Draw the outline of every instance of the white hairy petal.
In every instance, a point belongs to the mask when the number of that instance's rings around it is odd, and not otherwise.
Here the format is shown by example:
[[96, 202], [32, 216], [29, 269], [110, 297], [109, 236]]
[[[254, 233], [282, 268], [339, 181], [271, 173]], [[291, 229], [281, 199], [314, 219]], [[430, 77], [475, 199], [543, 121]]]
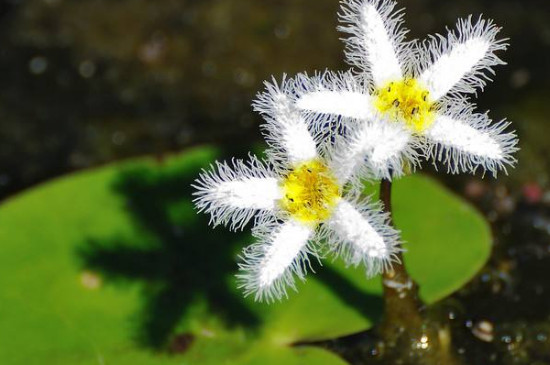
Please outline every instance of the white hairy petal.
[[287, 296], [287, 288], [295, 289], [295, 283], [294, 274], [303, 281], [305, 277], [309, 251], [306, 245], [314, 232], [312, 228], [291, 219], [282, 224], [277, 225], [268, 233], [264, 232], [259, 235], [260, 242], [246, 248], [243, 255], [244, 263], [240, 265], [239, 280], [245, 291], [245, 295], [254, 294], [257, 301], [265, 300], [269, 302]]
[[367, 162], [367, 166], [374, 178], [383, 178], [390, 179], [393, 177], [402, 175], [404, 163], [409, 163], [412, 168], [419, 164], [416, 149], [418, 146], [416, 139], [409, 130], [400, 123], [383, 120], [377, 120], [373, 122], [362, 123], [358, 125], [358, 131], [350, 135], [350, 145], [362, 145], [364, 149], [363, 152]]
[[514, 132], [504, 132], [510, 123], [504, 121], [493, 124], [486, 114], [478, 114], [467, 113], [456, 118], [445, 116], [438, 116], [431, 127], [426, 132], [428, 143], [427, 155], [431, 157], [436, 161], [441, 161], [448, 165], [448, 171], [452, 173], [467, 172], [474, 173], [480, 166], [484, 171], [491, 171], [495, 177], [499, 169], [506, 171], [506, 165], [513, 166], [516, 161], [512, 155], [517, 149], [517, 138]]
[[327, 153], [330, 167], [342, 187], [350, 180], [360, 183], [360, 178], [378, 178], [389, 177], [392, 169], [391, 175], [399, 175], [403, 163], [402, 159], [407, 158], [405, 154], [409, 153], [410, 134], [398, 125], [384, 125], [384, 121], [372, 122], [363, 122], [348, 119], [344, 121], [346, 127], [343, 135], [337, 135], [333, 137], [334, 141]]
[[295, 105], [300, 109], [325, 114], [332, 114], [365, 120], [370, 119], [373, 115], [373, 111], [371, 97], [367, 94], [359, 92], [345, 91], [337, 91], [324, 90], [307, 93], [298, 98]]
[[248, 164], [240, 160], [232, 160], [232, 164], [216, 162], [216, 165], [211, 167], [210, 171], [203, 171], [193, 186], [196, 190], [193, 195], [195, 196], [194, 202], [199, 212], [204, 212], [211, 215], [211, 223], [215, 226], [221, 224], [228, 224], [231, 230], [241, 229], [260, 211], [271, 212], [275, 210], [277, 200], [281, 198], [282, 192], [278, 184], [278, 180], [270, 170], [257, 158], [252, 157]]
[[360, 136], [356, 134], [356, 130], [352, 129], [346, 137], [338, 135], [333, 138], [335, 139], [333, 148], [328, 150], [328, 163], [329, 167], [337, 179], [340, 186], [344, 186], [349, 181], [356, 177], [367, 177], [365, 166], [367, 150], [364, 140]]
[[404, 46], [403, 41], [407, 31], [402, 28], [403, 20], [403, 11], [394, 11], [396, 3], [390, 0], [344, 0], [342, 4], [342, 11], [339, 15], [342, 23], [338, 30], [351, 34], [346, 40], [346, 55], [350, 63], [371, 74], [375, 87], [381, 87], [388, 81], [402, 78], [402, 70], [399, 58]]
[[306, 119], [312, 123], [317, 137], [324, 135], [323, 131], [327, 125], [331, 125], [338, 129], [341, 116], [362, 119], [369, 119], [373, 114], [371, 98], [364, 83], [364, 78], [354, 75], [351, 71], [345, 72], [336, 72], [326, 71], [310, 76], [304, 73], [299, 74], [295, 77], [291, 94], [295, 101], [297, 108], [301, 110]]
[[499, 50], [505, 50], [507, 46], [502, 40], [495, 40], [500, 29], [493, 24], [491, 20], [480, 19], [474, 24], [471, 17], [458, 21], [457, 32], [450, 32], [447, 39], [440, 35], [431, 37], [430, 41], [424, 44], [424, 58], [420, 62], [425, 69], [419, 78], [427, 87], [433, 100], [438, 100], [451, 91], [458, 93], [470, 93], [475, 92], [476, 88], [482, 88], [489, 79], [489, 74], [494, 74], [492, 67], [499, 64], [505, 64], [494, 53]]
[[331, 218], [327, 221], [328, 228], [334, 232], [334, 236], [331, 237], [330, 242], [334, 251], [345, 259], [348, 264], [357, 265], [361, 262], [365, 264], [368, 275], [374, 275], [387, 268], [395, 258], [396, 248], [399, 233], [387, 224], [388, 219], [387, 215], [381, 213], [364, 203], [358, 204], [362, 208], [357, 208], [350, 202], [342, 199], [335, 208]]
[[308, 130], [306, 123], [297, 112], [280, 115], [276, 123], [269, 122], [263, 126], [266, 132], [266, 140], [272, 141], [277, 140], [280, 145], [284, 148], [288, 160], [290, 164], [296, 164], [302, 162], [311, 160], [317, 157], [317, 153], [315, 140]]
[[285, 77], [279, 86], [275, 81], [272, 83], [265, 83], [266, 87], [266, 92], [258, 95], [258, 99], [254, 103], [254, 108], [263, 114], [266, 121], [262, 126], [265, 139], [272, 148], [269, 153], [274, 155], [275, 160], [282, 160], [289, 164], [295, 164], [316, 158], [317, 154], [315, 138], [309, 131], [308, 124], [301, 115], [299, 111], [295, 106], [293, 101], [288, 94], [292, 89], [293, 80], [288, 80]]

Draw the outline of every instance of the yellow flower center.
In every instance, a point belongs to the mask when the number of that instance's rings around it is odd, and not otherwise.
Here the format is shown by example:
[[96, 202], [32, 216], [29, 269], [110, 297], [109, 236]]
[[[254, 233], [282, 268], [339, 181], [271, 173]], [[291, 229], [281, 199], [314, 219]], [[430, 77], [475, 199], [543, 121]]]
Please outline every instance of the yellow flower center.
[[313, 160], [301, 164], [291, 170], [282, 183], [284, 195], [281, 201], [282, 208], [287, 211], [296, 219], [306, 223], [315, 224], [322, 222], [330, 216], [332, 210], [341, 196], [340, 189], [336, 179], [327, 166], [318, 160]]
[[422, 133], [433, 123], [435, 116], [433, 109], [434, 104], [430, 99], [429, 91], [422, 87], [416, 79], [406, 79], [399, 81], [394, 81], [390, 82], [376, 91], [375, 94], [374, 106], [382, 113], [389, 117], [392, 121], [401, 121], [405, 123], [408, 128], [417, 133]]

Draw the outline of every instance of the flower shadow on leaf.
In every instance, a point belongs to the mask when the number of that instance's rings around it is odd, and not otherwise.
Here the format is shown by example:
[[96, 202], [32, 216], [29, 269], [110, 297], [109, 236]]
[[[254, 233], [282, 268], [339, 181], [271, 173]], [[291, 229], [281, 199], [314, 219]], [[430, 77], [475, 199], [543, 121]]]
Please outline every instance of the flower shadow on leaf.
[[190, 185], [202, 166], [191, 166], [187, 165], [175, 168], [140, 166], [121, 171], [113, 186], [124, 198], [127, 210], [137, 228], [137, 239], [112, 238], [106, 239], [89, 239], [79, 249], [78, 253], [86, 268], [101, 273], [108, 282], [138, 281], [144, 284], [142, 292], [144, 300], [142, 311], [138, 317], [137, 339], [140, 344], [156, 349], [165, 348], [182, 319], [186, 317], [190, 308], [202, 299], [207, 306], [207, 310], [223, 320], [229, 326], [241, 325], [247, 327], [255, 327], [259, 320], [242, 299], [242, 294], [232, 287], [230, 280], [236, 270], [236, 254], [249, 240], [249, 235], [244, 233], [231, 233], [222, 228], [214, 229], [208, 226], [208, 217], [196, 214], [192, 208]]
[[[143, 300], [141, 311], [135, 314], [135, 337], [138, 344], [156, 350], [174, 349], [174, 345], [181, 336], [189, 337], [190, 333], [181, 333], [181, 326], [200, 310], [206, 309], [207, 315], [220, 319], [230, 328], [239, 327], [255, 331], [262, 325], [261, 312], [275, 310], [277, 305], [254, 304], [244, 299], [241, 291], [235, 287], [234, 275], [237, 270], [237, 256], [244, 246], [251, 243], [252, 238], [246, 231], [233, 233], [222, 227], [214, 229], [208, 225], [208, 216], [198, 213], [193, 209], [191, 184], [198, 175], [201, 169], [211, 161], [198, 160], [181, 164], [166, 163], [139, 165], [122, 169], [113, 183], [113, 189], [120, 194], [133, 224], [135, 233], [130, 236], [121, 234], [105, 238], [90, 237], [78, 247], [77, 255], [85, 269], [97, 272], [109, 283], [124, 285], [139, 283]], [[330, 266], [319, 267], [314, 276], [348, 305], [355, 308], [369, 318], [378, 318], [381, 306], [380, 298], [365, 293]], [[367, 312], [364, 303], [371, 303]], [[291, 300], [305, 300], [303, 296]]]

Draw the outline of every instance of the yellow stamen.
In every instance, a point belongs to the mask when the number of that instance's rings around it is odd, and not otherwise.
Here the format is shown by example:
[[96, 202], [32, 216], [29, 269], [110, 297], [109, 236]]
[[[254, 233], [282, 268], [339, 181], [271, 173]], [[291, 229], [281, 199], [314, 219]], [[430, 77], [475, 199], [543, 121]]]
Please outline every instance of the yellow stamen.
[[392, 121], [402, 121], [412, 130], [417, 133], [422, 133], [433, 123], [435, 116], [433, 109], [434, 104], [430, 99], [429, 91], [424, 88], [416, 79], [405, 79], [400, 81], [394, 81], [390, 82], [376, 91], [375, 96], [374, 105], [381, 113], [386, 114]]
[[336, 179], [332, 174], [328, 167], [319, 160], [314, 160], [300, 164], [294, 168], [286, 177], [281, 184], [284, 192], [284, 196], [281, 200], [281, 205], [283, 209], [287, 211], [296, 219], [306, 223], [315, 224], [322, 222], [330, 216], [332, 210], [340, 197], [340, 189]]

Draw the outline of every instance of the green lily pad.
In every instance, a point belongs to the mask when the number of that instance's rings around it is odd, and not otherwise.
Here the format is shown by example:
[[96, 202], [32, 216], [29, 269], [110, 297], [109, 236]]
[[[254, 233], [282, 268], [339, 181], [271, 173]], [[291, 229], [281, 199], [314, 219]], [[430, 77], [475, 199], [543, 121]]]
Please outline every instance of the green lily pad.
[[407, 251], [404, 256], [409, 271], [412, 277], [421, 284], [420, 295], [427, 303], [432, 303], [452, 293], [461, 287], [480, 270], [490, 255], [491, 245], [491, 233], [487, 223], [473, 207], [453, 194], [430, 178], [411, 178], [397, 182], [394, 197], [394, 218], [396, 226], [401, 230]]
[[[200, 170], [221, 154], [217, 149], [204, 147], [162, 160], [141, 159], [74, 174], [45, 184], [5, 202], [0, 207], [0, 314], [0, 358], [7, 364], [107, 363], [126, 364], [269, 364], [343, 364], [343, 360], [323, 349], [293, 344], [345, 335], [369, 328], [382, 314], [381, 286], [379, 277], [366, 281], [362, 268], [347, 268], [340, 262], [325, 262], [285, 301], [269, 305], [243, 298], [235, 286], [236, 257], [242, 248], [252, 241], [248, 233], [231, 233], [222, 227], [214, 229], [208, 227], [208, 217], [195, 214], [191, 201], [191, 183]], [[431, 303], [449, 294], [469, 280], [488, 258], [490, 244], [489, 228], [475, 210], [432, 180], [421, 176], [412, 176], [396, 182], [394, 192], [395, 221], [407, 243], [406, 262], [411, 273], [420, 284], [422, 298]]]

